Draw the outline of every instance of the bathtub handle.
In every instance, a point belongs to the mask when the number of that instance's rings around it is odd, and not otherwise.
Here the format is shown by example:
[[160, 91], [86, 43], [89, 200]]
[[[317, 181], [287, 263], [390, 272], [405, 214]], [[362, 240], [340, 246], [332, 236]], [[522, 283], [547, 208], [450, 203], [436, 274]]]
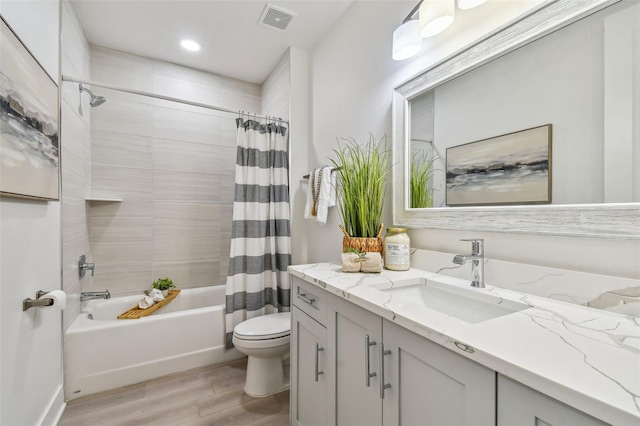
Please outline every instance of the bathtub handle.
[[319, 371], [319, 353], [320, 351], [324, 351], [324, 348], [320, 347], [318, 343], [315, 343], [315, 382], [318, 382], [319, 378], [319, 374], [320, 375], [324, 374], [324, 371]]
[[298, 293], [297, 296], [299, 299], [308, 304], [312, 306], [315, 301], [315, 299], [313, 299], [305, 297], [306, 295], [306, 293]]

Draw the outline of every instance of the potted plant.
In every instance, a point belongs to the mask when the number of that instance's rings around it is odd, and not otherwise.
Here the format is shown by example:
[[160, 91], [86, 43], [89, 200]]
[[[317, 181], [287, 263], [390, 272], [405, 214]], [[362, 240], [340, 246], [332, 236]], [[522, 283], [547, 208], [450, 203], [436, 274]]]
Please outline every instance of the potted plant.
[[428, 185], [430, 180], [433, 168], [434, 158], [430, 158], [425, 152], [420, 153], [414, 152], [411, 156], [410, 181], [410, 208], [427, 208], [433, 206], [433, 189]]
[[383, 245], [381, 235], [383, 227], [382, 218], [383, 205], [386, 187], [386, 175], [391, 170], [390, 157], [390, 152], [387, 147], [386, 134], [377, 142], [371, 133], [368, 142], [364, 144], [359, 144], [352, 138], [342, 138], [342, 143], [338, 142], [338, 148], [334, 150], [334, 156], [330, 159], [337, 173], [338, 195], [338, 208], [342, 221], [341, 229], [344, 233], [343, 244], [343, 252], [347, 252], [349, 248], [355, 249], [363, 252], [382, 252]]
[[171, 289], [176, 288], [176, 287], [172, 280], [168, 278], [159, 278], [159, 279], [153, 282], [152, 284], [152, 288], [155, 289], [161, 290], [165, 298], [168, 294], [168, 290]]

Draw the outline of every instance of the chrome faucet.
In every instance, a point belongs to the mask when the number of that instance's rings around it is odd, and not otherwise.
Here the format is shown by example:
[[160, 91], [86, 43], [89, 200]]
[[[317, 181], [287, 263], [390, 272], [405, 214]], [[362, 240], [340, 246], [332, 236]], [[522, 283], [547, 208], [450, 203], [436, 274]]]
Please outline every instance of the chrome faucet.
[[105, 291], [87, 292], [81, 292], [80, 299], [82, 301], [97, 299], [108, 299], [111, 297], [109, 292], [110, 291], [106, 290]]
[[461, 265], [469, 261], [472, 261], [472, 275], [471, 286], [478, 288], [485, 288], [484, 279], [484, 239], [477, 238], [475, 239], [461, 239], [461, 241], [470, 241], [472, 244], [472, 253], [464, 255], [455, 255], [453, 259], [453, 263]]

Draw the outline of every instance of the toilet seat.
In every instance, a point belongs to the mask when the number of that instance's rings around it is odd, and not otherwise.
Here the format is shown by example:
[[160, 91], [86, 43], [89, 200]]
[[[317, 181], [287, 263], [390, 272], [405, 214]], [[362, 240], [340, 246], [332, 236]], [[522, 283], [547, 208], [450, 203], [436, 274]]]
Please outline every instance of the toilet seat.
[[249, 319], [239, 324], [234, 327], [234, 337], [243, 340], [267, 340], [276, 339], [289, 336], [291, 327], [291, 319], [290, 312], [269, 314]]

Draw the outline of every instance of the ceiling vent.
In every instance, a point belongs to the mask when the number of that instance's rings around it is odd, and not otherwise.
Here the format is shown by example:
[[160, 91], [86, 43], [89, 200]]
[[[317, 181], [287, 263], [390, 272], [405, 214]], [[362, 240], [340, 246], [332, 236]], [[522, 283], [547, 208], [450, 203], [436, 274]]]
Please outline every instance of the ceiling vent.
[[271, 4], [267, 4], [259, 20], [259, 25], [265, 26], [283, 31], [286, 30], [289, 25], [295, 16], [297, 16], [296, 14]]

